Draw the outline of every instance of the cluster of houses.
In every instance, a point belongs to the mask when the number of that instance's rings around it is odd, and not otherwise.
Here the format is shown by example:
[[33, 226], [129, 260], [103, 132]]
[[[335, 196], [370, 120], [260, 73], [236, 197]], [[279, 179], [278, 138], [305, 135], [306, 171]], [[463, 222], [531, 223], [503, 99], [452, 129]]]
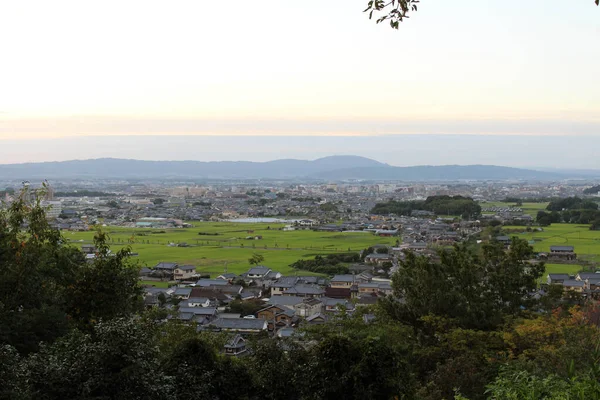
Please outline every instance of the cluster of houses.
[[591, 298], [596, 298], [600, 297], [600, 272], [579, 272], [578, 274], [572, 275], [565, 273], [557, 273], [549, 274], [547, 278], [547, 284], [550, 285], [554, 284], [557, 285], [562, 285], [566, 293], [570, 291], [579, 293]]
[[[392, 289], [390, 280], [376, 278], [367, 271], [352, 274], [336, 275], [330, 279], [313, 276], [286, 276], [265, 266], [254, 266], [241, 275], [225, 273], [213, 278], [202, 278], [194, 281], [194, 272], [187, 266], [163, 262], [154, 267], [153, 270], [167, 270], [175, 276], [181, 276], [181, 283], [176, 286], [168, 288], [146, 287], [144, 300], [147, 307], [163, 306], [169, 308], [177, 307], [177, 311], [170, 318], [197, 325], [197, 330], [238, 333], [224, 350], [226, 354], [238, 355], [246, 351], [244, 335], [259, 333], [263, 332], [274, 337], [287, 337], [297, 334], [297, 328], [302, 324], [322, 324], [341, 312], [353, 313], [358, 306], [374, 304], [380, 297], [391, 294]], [[261, 302], [265, 305], [252, 315], [226, 312], [228, 305], [234, 301], [248, 301]]]
[[489, 207], [482, 209], [482, 214], [480, 218], [484, 220], [495, 220], [504, 223], [508, 224], [512, 223], [517, 224], [529, 224], [535, 221], [532, 216], [528, 214], [524, 213], [523, 209], [519, 207]]

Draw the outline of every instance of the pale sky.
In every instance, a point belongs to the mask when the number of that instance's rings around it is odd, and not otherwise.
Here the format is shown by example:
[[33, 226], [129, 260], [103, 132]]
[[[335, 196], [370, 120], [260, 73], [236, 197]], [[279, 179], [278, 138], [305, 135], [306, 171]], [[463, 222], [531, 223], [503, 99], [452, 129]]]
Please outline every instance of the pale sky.
[[[172, 137], [182, 135], [211, 135], [229, 139], [232, 147], [213, 149], [209, 156], [218, 159], [257, 159], [248, 148], [234, 148], [239, 135], [302, 136], [310, 149], [310, 136], [336, 135], [341, 144], [346, 137], [400, 135], [455, 135], [458, 150], [469, 135], [523, 136], [521, 142], [527, 146], [527, 137], [558, 137], [549, 142], [570, 145], [572, 137], [600, 138], [600, 9], [590, 0], [531, 0], [509, 3], [499, 0], [422, 0], [418, 11], [396, 31], [385, 25], [376, 25], [362, 12], [368, 0], [272, 0], [231, 2], [199, 0], [158, 1], [0, 0], [0, 163], [70, 159], [123, 155], [121, 150], [81, 148], [78, 141], [87, 136], [86, 144], [107, 135], [141, 135], [135, 140], [148, 159], [162, 158], [149, 135], [160, 135], [164, 144]], [[54, 138], [63, 138], [52, 153], [27, 151]], [[553, 166], [561, 160], [544, 160], [544, 153], [534, 148], [531, 155], [537, 165]], [[300, 158], [315, 158], [308, 151], [288, 154]], [[465, 164], [474, 160], [472, 152], [462, 154]], [[518, 160], [506, 159], [505, 165], [519, 165]]]

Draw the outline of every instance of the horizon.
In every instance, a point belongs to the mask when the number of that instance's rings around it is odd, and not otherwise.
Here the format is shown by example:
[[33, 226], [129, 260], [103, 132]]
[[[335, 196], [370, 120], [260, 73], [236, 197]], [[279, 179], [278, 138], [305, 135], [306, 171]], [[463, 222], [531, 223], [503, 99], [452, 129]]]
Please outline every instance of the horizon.
[[0, 164], [16, 164], [109, 158], [154, 161], [246, 161], [261, 162], [286, 159], [313, 160], [329, 156], [348, 155], [364, 157], [394, 166], [449, 165], [492, 165], [531, 169], [598, 169], [596, 151], [600, 146], [600, 137], [523, 136], [431, 135], [407, 135], [353, 136], [349, 137], [329, 136], [304, 137], [300, 136], [241, 136], [233, 138], [226, 136], [172, 136], [87, 136], [74, 138], [46, 139], [33, 141], [11, 140], [0, 141]]
[[[567, 6], [561, 0], [532, 0], [517, 7], [473, 0], [456, 3], [424, 2], [397, 31], [384, 24], [376, 25], [363, 11], [367, 0], [308, 0], [299, 4], [275, 1], [260, 9], [249, 3], [230, 5], [213, 2], [182, 1], [175, 5], [149, 1], [104, 2], [102, 7], [72, 0], [37, 4], [33, 13], [27, 1], [9, 3], [0, 17], [0, 37], [13, 38], [2, 48], [8, 60], [0, 75], [0, 163], [72, 159], [79, 152], [85, 158], [104, 156], [141, 158], [139, 150], [105, 149], [107, 141], [138, 143], [150, 159], [162, 158], [169, 141], [185, 135], [191, 143], [217, 143], [210, 153], [191, 157], [182, 149], [183, 157], [198, 159], [273, 159], [276, 152], [292, 158], [305, 158], [325, 138], [338, 138], [326, 151], [356, 154], [373, 158], [373, 150], [363, 148], [370, 138], [403, 151], [401, 140], [379, 138], [404, 136], [409, 142], [417, 135], [435, 143], [444, 134], [455, 140], [451, 148], [462, 149], [460, 164], [484, 163], [528, 167], [534, 166], [592, 168], [590, 147], [600, 146], [600, 80], [596, 78], [600, 63], [598, 8], [583, 1]], [[430, 163], [429, 148], [413, 146], [408, 160], [396, 161], [396, 165], [414, 164], [417, 156]], [[246, 138], [258, 137], [275, 142], [269, 151], [248, 145]], [[515, 156], [490, 136], [530, 149]], [[449, 140], [443, 139], [445, 146], [433, 149], [444, 164], [456, 162], [446, 155]], [[555, 152], [557, 147], [566, 153], [583, 152], [579, 158]], [[393, 157], [387, 154], [376, 158], [388, 163]], [[489, 154], [489, 143], [501, 154]], [[214, 16], [226, 14], [227, 24]], [[286, 142], [299, 143], [295, 152]], [[361, 145], [346, 146], [347, 141]]]

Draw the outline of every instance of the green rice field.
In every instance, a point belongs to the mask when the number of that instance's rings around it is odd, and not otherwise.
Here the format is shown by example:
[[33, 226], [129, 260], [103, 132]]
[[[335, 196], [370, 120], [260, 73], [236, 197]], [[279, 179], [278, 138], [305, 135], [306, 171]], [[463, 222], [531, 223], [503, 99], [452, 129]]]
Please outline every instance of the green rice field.
[[[115, 251], [127, 245], [131, 246], [132, 252], [140, 254], [133, 258], [144, 266], [152, 267], [159, 262], [174, 262], [196, 266], [198, 272], [214, 275], [222, 273], [227, 266], [227, 272], [240, 273], [245, 272], [249, 267], [248, 259], [255, 253], [263, 255], [265, 259], [263, 264], [284, 274], [298, 272], [289, 266], [299, 259], [313, 258], [316, 254], [327, 254], [361, 250], [375, 244], [393, 245], [398, 238], [381, 238], [366, 232], [346, 232], [282, 231], [283, 224], [249, 223], [221, 223], [195, 222], [192, 228], [176, 229], [159, 229], [108, 227], [103, 228], [110, 236], [111, 248]], [[64, 236], [75, 246], [92, 243], [94, 231], [86, 232], [65, 232]], [[189, 247], [168, 246], [171, 244], [187, 243]], [[249, 236], [262, 236], [261, 240], [248, 240]]]
[[595, 262], [600, 264], [600, 231], [593, 231], [589, 230], [589, 225], [563, 224], [553, 224], [547, 227], [542, 228], [542, 232], [526, 232], [524, 227], [512, 226], [506, 226], [502, 229], [509, 232], [509, 236], [514, 236], [531, 241], [535, 251], [542, 252], [550, 252], [550, 246], [557, 245], [564, 245], [573, 246], [579, 260]]

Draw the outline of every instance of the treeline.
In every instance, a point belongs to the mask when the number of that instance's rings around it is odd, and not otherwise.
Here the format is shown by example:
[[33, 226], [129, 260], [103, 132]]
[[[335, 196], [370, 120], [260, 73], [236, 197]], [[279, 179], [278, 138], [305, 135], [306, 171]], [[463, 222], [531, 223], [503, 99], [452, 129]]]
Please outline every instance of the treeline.
[[578, 197], [570, 197], [566, 198], [558, 199], [553, 199], [546, 208], [546, 210], [551, 211], [576, 210], [598, 210], [599, 206], [597, 202], [591, 201], [593, 200], [582, 199]]
[[295, 269], [330, 275], [341, 274], [346, 274], [350, 271], [345, 264], [353, 263], [362, 261], [359, 253], [338, 253], [336, 254], [329, 254], [324, 256], [320, 255], [315, 256], [315, 258], [311, 260], [307, 260], [301, 259], [291, 264], [290, 266]]
[[55, 197], [107, 197], [118, 196], [114, 193], [104, 192], [100, 191], [80, 190], [79, 191], [65, 192], [55, 192]]
[[596, 185], [596, 186], [591, 187], [584, 190], [583, 193], [589, 195], [595, 195], [599, 193], [600, 191], [600, 185]]
[[460, 196], [429, 196], [425, 201], [391, 201], [384, 203], [377, 203], [371, 211], [372, 214], [385, 215], [393, 214], [400, 215], [410, 215], [414, 211], [420, 210], [429, 211], [439, 215], [459, 215], [465, 218], [473, 218], [481, 215], [481, 206], [471, 198]]
[[553, 223], [593, 224], [590, 228], [594, 230], [600, 228], [600, 212], [598, 203], [590, 200], [583, 199], [576, 197], [570, 197], [562, 199], [554, 199], [548, 205], [545, 211], [538, 211], [536, 218], [536, 222], [542, 226], [547, 226]]

